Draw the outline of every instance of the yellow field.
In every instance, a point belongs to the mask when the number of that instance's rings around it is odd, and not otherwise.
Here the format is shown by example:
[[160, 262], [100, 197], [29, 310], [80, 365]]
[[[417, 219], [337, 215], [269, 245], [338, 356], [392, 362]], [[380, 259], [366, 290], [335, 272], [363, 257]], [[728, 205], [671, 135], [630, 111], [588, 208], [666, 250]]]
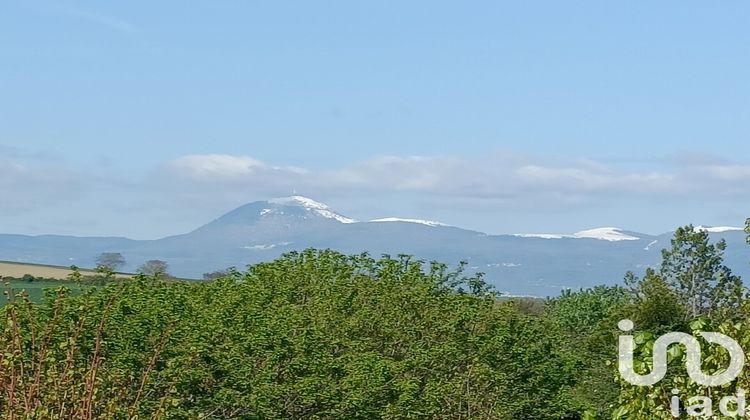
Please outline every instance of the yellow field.
[[[27, 274], [37, 277], [43, 278], [64, 279], [72, 272], [69, 267], [44, 265], [0, 261], [0, 276], [5, 277], [9, 277], [20, 278]], [[93, 270], [81, 269], [80, 271], [84, 276], [97, 274]], [[118, 278], [128, 278], [132, 276], [128, 274], [119, 273], [115, 276]]]

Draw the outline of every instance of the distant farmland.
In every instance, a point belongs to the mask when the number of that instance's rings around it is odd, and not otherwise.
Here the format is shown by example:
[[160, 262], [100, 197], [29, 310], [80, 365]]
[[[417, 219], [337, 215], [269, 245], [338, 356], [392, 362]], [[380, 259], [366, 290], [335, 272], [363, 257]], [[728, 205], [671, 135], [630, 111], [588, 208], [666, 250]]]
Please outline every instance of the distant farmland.
[[[44, 278], [65, 280], [72, 271], [69, 267], [12, 262], [8, 261], [0, 261], [0, 276], [4, 277], [21, 278], [25, 275], [30, 275], [39, 278]], [[81, 274], [85, 276], [92, 276], [96, 274], [95, 270], [85, 269], [80, 269]], [[131, 274], [119, 273], [115, 276], [118, 278], [128, 278], [132, 276]]]
[[[3, 279], [4, 299], [0, 294], [0, 307], [3, 307], [11, 296], [23, 291], [27, 292], [30, 299], [35, 302], [41, 302], [45, 289], [54, 289], [64, 285], [71, 290], [73, 294], [77, 294], [91, 286], [66, 281], [72, 270], [68, 267], [14, 262], [0, 261], [0, 275]], [[86, 277], [98, 274], [94, 270], [86, 269], [80, 269], [81, 274]], [[131, 274], [117, 273], [116, 278], [130, 278]], [[32, 281], [23, 280], [27, 274], [37, 279]]]

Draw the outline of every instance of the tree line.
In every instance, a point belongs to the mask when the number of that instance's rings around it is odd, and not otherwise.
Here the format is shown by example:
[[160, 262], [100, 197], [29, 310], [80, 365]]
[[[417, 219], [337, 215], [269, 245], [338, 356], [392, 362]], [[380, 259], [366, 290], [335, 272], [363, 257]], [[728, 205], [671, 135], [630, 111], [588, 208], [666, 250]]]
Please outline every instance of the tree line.
[[[117, 252], [103, 252], [95, 258], [96, 266], [96, 271], [103, 273], [109, 272], [114, 273], [120, 270], [126, 265], [127, 261], [121, 253]], [[145, 262], [137, 268], [137, 273], [144, 274], [150, 276], [164, 276], [169, 277], [168, 264], [165, 260], [153, 259]]]

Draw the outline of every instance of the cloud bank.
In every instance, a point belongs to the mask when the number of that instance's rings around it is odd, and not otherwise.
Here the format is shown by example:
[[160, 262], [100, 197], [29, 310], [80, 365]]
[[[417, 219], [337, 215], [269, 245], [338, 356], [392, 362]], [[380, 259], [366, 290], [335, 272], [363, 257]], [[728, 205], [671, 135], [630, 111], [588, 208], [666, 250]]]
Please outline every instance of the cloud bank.
[[382, 156], [355, 163], [339, 168], [318, 170], [274, 165], [248, 156], [216, 155], [185, 155], [167, 164], [164, 170], [165, 176], [178, 184], [182, 181], [226, 189], [238, 188], [254, 191], [283, 193], [292, 189], [308, 191], [315, 193], [406, 192], [477, 198], [521, 199], [531, 196], [565, 197], [583, 199], [614, 195], [638, 197], [662, 196], [676, 198], [683, 197], [750, 196], [750, 164], [688, 162], [666, 159], [662, 161], [658, 168], [634, 170], [615, 165], [583, 159], [564, 161], [528, 156], [504, 155], [476, 158], [436, 156]]
[[494, 233], [517, 233], [550, 229], [575, 231], [605, 223], [634, 228], [643, 221], [651, 229], [669, 229], [683, 222], [736, 224], [747, 216], [741, 212], [750, 204], [750, 164], [713, 158], [671, 158], [612, 162], [583, 159], [550, 159], [546, 157], [501, 153], [477, 157], [437, 156], [379, 156], [337, 167], [305, 168], [264, 161], [250, 155], [198, 154], [180, 156], [145, 171], [78, 165], [17, 150], [0, 150], [0, 185], [7, 199], [0, 200], [0, 233], [53, 233], [112, 234], [151, 238], [188, 231], [239, 205], [256, 200], [299, 194], [330, 202], [341, 212], [358, 219], [389, 217], [429, 218]]

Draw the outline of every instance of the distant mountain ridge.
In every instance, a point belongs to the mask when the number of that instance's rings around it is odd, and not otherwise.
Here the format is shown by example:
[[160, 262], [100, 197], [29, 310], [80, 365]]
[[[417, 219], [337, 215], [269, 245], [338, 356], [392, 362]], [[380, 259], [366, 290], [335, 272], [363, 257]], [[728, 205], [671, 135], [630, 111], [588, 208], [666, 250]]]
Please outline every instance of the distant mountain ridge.
[[[232, 266], [239, 267], [275, 258], [285, 252], [313, 247], [334, 249], [346, 253], [411, 254], [421, 259], [455, 263], [466, 260], [471, 271], [485, 272], [487, 280], [500, 290], [513, 294], [544, 296], [557, 294], [563, 288], [580, 288], [605, 283], [618, 283], [628, 269], [639, 273], [660, 262], [660, 249], [668, 246], [672, 234], [651, 235], [610, 227], [591, 229], [571, 234], [521, 234], [491, 235], [427, 220], [390, 217], [361, 222], [341, 214], [324, 204], [301, 195], [245, 204], [188, 233], [155, 240], [133, 240], [125, 238], [97, 237], [0, 235], [0, 260], [61, 265], [93, 266], [95, 257], [102, 252], [121, 252], [129, 263], [124, 270], [133, 270], [145, 260], [158, 259], [167, 261], [173, 274], [181, 277], [199, 279], [204, 273]], [[698, 227], [711, 233], [712, 237], [727, 239], [726, 263], [738, 274], [750, 277], [750, 254], [742, 227]]]

